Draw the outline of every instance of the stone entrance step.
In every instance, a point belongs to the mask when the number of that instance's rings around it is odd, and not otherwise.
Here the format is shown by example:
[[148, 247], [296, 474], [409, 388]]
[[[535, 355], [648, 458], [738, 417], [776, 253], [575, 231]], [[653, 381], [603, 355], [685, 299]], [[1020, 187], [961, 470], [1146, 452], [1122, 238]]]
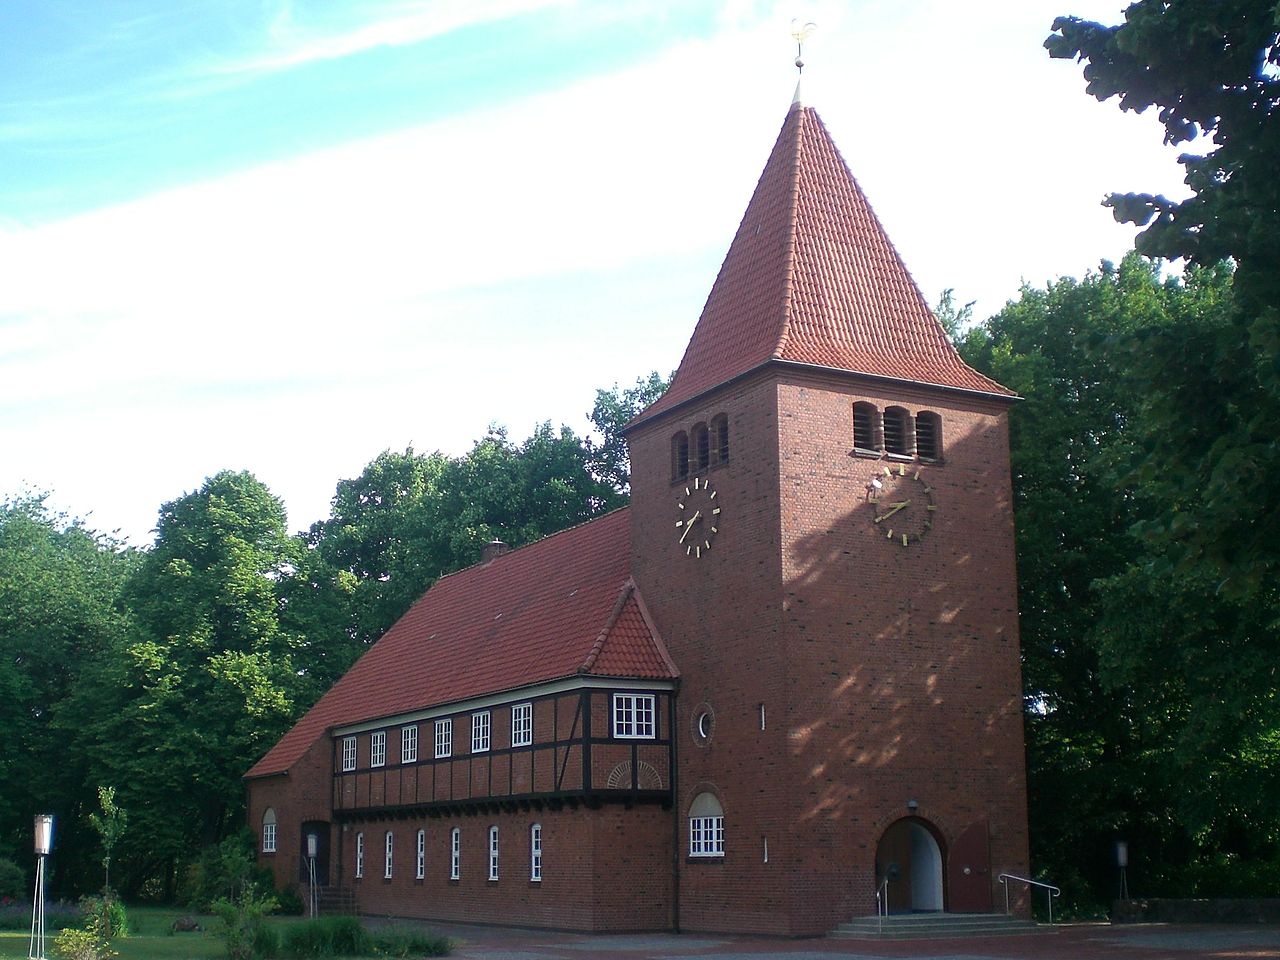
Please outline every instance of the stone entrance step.
[[840, 925], [827, 936], [842, 939], [897, 940], [982, 937], [1032, 934], [1041, 930], [1035, 922], [998, 914], [968, 914], [922, 913], [918, 914], [897, 914], [886, 917], [861, 917]]

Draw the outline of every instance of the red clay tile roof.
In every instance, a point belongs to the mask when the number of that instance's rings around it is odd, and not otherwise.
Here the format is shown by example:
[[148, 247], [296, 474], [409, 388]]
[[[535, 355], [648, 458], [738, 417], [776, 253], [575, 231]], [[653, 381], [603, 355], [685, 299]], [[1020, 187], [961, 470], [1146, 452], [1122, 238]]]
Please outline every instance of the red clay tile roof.
[[439, 580], [245, 776], [254, 777], [283, 773], [329, 728], [399, 714], [576, 675], [669, 679], [679, 675], [649, 618], [630, 574], [630, 516], [627, 507]]
[[1003, 396], [1012, 392], [968, 367], [952, 347], [814, 110], [796, 103], [789, 112], [668, 392], [632, 422], [638, 423], [770, 361], [781, 360]]

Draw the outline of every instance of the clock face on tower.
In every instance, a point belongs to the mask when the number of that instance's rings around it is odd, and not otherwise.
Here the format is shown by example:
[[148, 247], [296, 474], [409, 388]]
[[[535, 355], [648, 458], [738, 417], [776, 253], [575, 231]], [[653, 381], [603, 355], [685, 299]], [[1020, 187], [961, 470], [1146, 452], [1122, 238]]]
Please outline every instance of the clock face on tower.
[[682, 548], [685, 555], [698, 559], [709, 551], [718, 531], [721, 514], [721, 501], [708, 480], [696, 476], [691, 483], [683, 488], [683, 494], [677, 501], [676, 537], [678, 547]]
[[886, 539], [905, 547], [922, 539], [932, 526], [937, 507], [933, 497], [933, 488], [924, 480], [920, 469], [901, 464], [896, 467], [884, 466], [881, 475], [873, 478], [868, 487], [867, 499], [871, 507], [871, 517], [874, 528]]

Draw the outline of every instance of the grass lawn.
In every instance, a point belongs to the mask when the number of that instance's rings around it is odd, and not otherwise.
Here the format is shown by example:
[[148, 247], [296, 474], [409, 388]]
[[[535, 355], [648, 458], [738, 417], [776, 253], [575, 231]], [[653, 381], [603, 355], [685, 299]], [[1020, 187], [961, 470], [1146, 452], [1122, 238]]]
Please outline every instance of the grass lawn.
[[[204, 932], [172, 934], [170, 930], [175, 919], [188, 913], [176, 908], [152, 907], [129, 907], [128, 912], [130, 934], [128, 938], [113, 941], [113, 949], [119, 952], [119, 960], [200, 960], [225, 957], [224, 943], [213, 931], [217, 929], [216, 919], [209, 917], [199, 917]], [[0, 931], [0, 958], [27, 958], [30, 944], [29, 930], [17, 931]], [[52, 960], [57, 931], [49, 930], [46, 934], [46, 956]]]

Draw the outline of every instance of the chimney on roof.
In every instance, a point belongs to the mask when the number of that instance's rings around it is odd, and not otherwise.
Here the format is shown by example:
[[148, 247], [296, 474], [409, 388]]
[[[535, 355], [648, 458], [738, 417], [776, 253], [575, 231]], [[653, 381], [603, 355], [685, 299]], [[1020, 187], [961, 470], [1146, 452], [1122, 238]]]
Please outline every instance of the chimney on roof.
[[510, 548], [508, 544], [495, 538], [482, 547], [481, 559], [481, 563], [488, 563], [494, 559], [509, 552]]

